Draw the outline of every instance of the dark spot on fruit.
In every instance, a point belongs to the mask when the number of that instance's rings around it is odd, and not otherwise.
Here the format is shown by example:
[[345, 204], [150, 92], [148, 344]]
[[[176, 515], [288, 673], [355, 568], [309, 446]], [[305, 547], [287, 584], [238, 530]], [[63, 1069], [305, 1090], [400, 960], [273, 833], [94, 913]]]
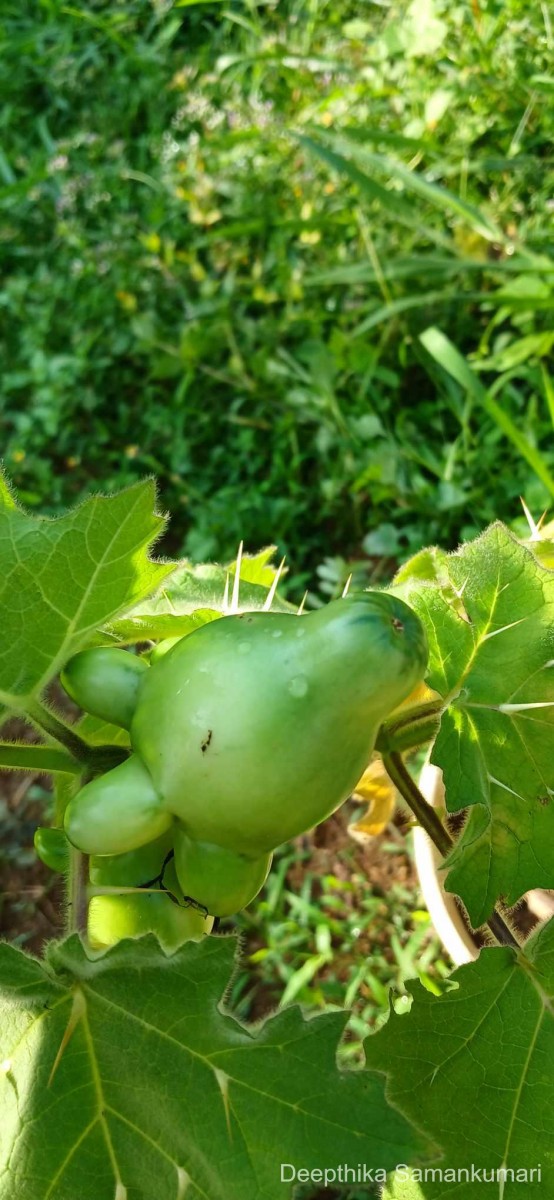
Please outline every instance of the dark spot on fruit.
[[543, 806], [548, 806], [551, 802], [551, 797], [548, 795], [543, 795], [538, 797], [539, 803]]
[[404, 628], [403, 622], [397, 617], [392, 617], [391, 623], [396, 632], [403, 632]]
[[202, 754], [206, 752], [211, 742], [213, 734], [213, 730], [209, 730], [207, 736], [203, 740], [201, 744], [201, 748]]

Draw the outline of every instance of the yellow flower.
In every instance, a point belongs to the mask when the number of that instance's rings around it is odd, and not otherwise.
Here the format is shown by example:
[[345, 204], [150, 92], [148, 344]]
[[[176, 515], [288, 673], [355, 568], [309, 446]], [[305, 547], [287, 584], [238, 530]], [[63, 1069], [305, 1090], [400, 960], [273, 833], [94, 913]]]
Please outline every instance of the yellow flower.
[[367, 810], [359, 820], [348, 827], [348, 832], [357, 840], [364, 841], [383, 832], [391, 819], [394, 811], [396, 791], [385, 770], [382, 760], [380, 758], [372, 761], [354, 790], [354, 796], [365, 801], [368, 805]]

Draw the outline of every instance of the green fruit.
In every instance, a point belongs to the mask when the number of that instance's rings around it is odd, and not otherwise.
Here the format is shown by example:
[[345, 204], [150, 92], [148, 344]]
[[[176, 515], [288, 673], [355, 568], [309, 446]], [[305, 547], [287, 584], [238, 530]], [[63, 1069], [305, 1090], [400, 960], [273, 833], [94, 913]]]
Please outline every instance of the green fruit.
[[180, 909], [165, 896], [110, 895], [94, 897], [89, 903], [88, 920], [88, 940], [92, 950], [106, 949], [123, 939], [154, 933], [164, 948], [174, 950], [187, 941], [199, 941], [209, 932], [213, 921], [192, 908]]
[[178, 636], [174, 636], [163, 640], [156, 644], [151, 651], [149, 656], [151, 665], [166, 655], [182, 638]]
[[[174, 949], [188, 940], [199, 940], [210, 931], [213, 921], [204, 913], [185, 903], [172, 861], [166, 865], [163, 875], [164, 886], [181, 902], [176, 903], [162, 890], [112, 895], [93, 896], [89, 903], [88, 918], [88, 939], [93, 950], [106, 948], [127, 937], [135, 937], [151, 932], [156, 934], [165, 949]], [[154, 880], [161, 873], [165, 858], [171, 847], [171, 840], [166, 837], [157, 840], [141, 850], [110, 857], [93, 857], [90, 861], [90, 879], [93, 887], [139, 887]], [[159, 883], [152, 883], [153, 888], [159, 888]]]
[[69, 848], [67, 836], [63, 830], [58, 828], [38, 827], [34, 835], [34, 844], [37, 855], [41, 861], [53, 871], [61, 873], [67, 871], [69, 862]]
[[149, 668], [144, 659], [123, 650], [108, 647], [84, 650], [69, 660], [61, 674], [62, 684], [72, 699], [87, 712], [108, 722], [129, 729], [136, 704], [138, 690], [141, 680]]
[[145, 675], [131, 727], [131, 745], [147, 769], [164, 809], [180, 819], [188, 835], [256, 858], [323, 820], [346, 799], [367, 766], [381, 720], [405, 698], [423, 675], [426, 663], [425, 637], [417, 616], [398, 598], [376, 592], [354, 595], [304, 617], [272, 613], [246, 613], [215, 621], [181, 640]]
[[163, 834], [172, 825], [172, 815], [162, 808], [151, 778], [138, 756], [132, 756], [105, 774], [97, 777], [80, 790], [67, 807], [65, 815], [65, 828], [70, 841], [87, 855], [115, 855], [139, 848]]
[[[124, 853], [107, 856], [103, 855], [90, 856], [89, 865], [90, 880], [93, 885], [110, 885], [115, 884], [125, 887], [140, 887], [161, 875], [167, 857], [173, 849], [172, 836], [166, 833], [142, 848]], [[174, 870], [172, 859], [166, 866], [164, 873], [164, 885], [170, 888], [170, 876]], [[175, 894], [180, 895], [181, 889], [174, 878]]]
[[[419, 619], [402, 600], [384, 592], [357, 593], [301, 618], [290, 614], [248, 612], [213, 621], [184, 637], [142, 674], [130, 730], [133, 755], [123, 764], [89, 784], [68, 804], [65, 827], [71, 842], [89, 853], [110, 854], [139, 847], [164, 832], [175, 818], [174, 836], [179, 847], [179, 878], [188, 895], [193, 895], [185, 879], [190, 872], [213, 905], [233, 905], [245, 879], [235, 861], [229, 869], [227, 898], [221, 886], [210, 896], [207, 884], [215, 848], [231, 852], [240, 860], [263, 860], [278, 845], [319, 823], [348, 797], [368, 763], [380, 724], [424, 676], [427, 658], [425, 635]], [[204, 882], [199, 863], [206, 863], [207, 878]]]
[[214, 844], [199, 842], [189, 838], [182, 828], [177, 826], [174, 837], [175, 867], [180, 886], [185, 896], [191, 896], [211, 914], [220, 917], [229, 916], [240, 911], [257, 895], [264, 883], [270, 868], [272, 855], [268, 854], [256, 859], [250, 859]]

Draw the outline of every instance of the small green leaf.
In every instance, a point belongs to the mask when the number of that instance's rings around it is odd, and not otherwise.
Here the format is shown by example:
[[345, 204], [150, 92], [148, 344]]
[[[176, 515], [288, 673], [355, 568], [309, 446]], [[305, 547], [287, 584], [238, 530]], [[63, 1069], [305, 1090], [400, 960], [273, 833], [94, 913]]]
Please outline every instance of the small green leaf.
[[534, 358], [543, 358], [548, 356], [554, 344], [554, 332], [544, 332], [525, 336], [512, 342], [502, 350], [488, 358], [479, 362], [479, 370], [485, 371], [492, 370], [499, 372], [505, 372], [510, 371]]
[[[253, 584], [258, 584], [269, 589], [278, 573], [278, 569], [272, 561], [277, 553], [277, 546], [271, 545], [253, 555], [243, 554], [240, 560], [240, 580]], [[234, 577], [236, 570], [236, 560], [229, 565], [229, 572]]]

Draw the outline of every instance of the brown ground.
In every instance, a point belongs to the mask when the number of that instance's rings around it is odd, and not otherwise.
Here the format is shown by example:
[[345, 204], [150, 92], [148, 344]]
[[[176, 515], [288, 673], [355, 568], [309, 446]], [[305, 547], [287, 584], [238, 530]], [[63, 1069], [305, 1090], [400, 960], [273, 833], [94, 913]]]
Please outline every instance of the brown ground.
[[[0, 772], [0, 820], [2, 828], [2, 837], [0, 845], [0, 936], [38, 954], [46, 941], [63, 933], [62, 891], [60, 878], [47, 868], [37, 859], [33, 845], [33, 837], [36, 826], [50, 823], [49, 810], [51, 801], [47, 777], [15, 772]], [[33, 733], [23, 722], [11, 721], [3, 725], [2, 736], [5, 740], [35, 741]]]

